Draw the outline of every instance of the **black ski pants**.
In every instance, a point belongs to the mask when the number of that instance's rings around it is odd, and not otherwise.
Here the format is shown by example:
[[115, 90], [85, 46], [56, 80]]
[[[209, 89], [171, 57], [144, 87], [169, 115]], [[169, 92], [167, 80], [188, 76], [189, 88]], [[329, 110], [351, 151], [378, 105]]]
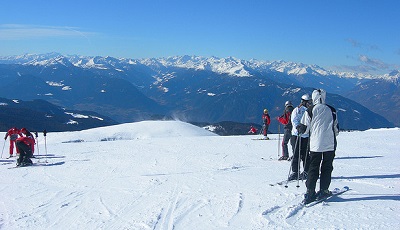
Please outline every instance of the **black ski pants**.
[[320, 176], [320, 191], [328, 189], [330, 185], [331, 181], [331, 176], [333, 169], [333, 162], [335, 155], [335, 151], [330, 151], [326, 152], [310, 152], [310, 164], [308, 172], [308, 175], [306, 183], [307, 190], [315, 191], [317, 181]]
[[17, 163], [20, 164], [23, 162], [27, 163], [31, 163], [30, 157], [31, 158], [32, 156], [32, 150], [30, 146], [21, 141], [16, 141], [16, 147], [17, 147], [20, 154], [18, 160], [17, 158]]
[[294, 173], [299, 173], [299, 163], [300, 165], [299, 158], [299, 153], [300, 155], [300, 159], [302, 162], [304, 171], [308, 173], [310, 162], [308, 151], [308, 144], [309, 138], [304, 138], [294, 135], [292, 135], [291, 139], [291, 143], [294, 147], [293, 154], [292, 163], [291, 165], [293, 174]]
[[[288, 145], [290, 140], [292, 136], [291, 133], [291, 129], [286, 129], [285, 127], [284, 132], [282, 143], [283, 156], [289, 157], [289, 152]], [[292, 153], [294, 148], [293, 149], [294, 144], [293, 146], [292, 144]]]

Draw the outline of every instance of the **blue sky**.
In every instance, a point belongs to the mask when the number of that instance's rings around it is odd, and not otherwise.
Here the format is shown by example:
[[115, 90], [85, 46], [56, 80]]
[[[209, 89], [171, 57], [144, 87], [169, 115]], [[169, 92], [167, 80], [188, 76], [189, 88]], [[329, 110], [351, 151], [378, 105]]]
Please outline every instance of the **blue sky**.
[[387, 73], [394, 69], [400, 69], [400, 21], [399, 16], [400, 0], [315, 0], [309, 1], [289, 0], [285, 1], [253, 0], [240, 1], [236, 0], [112, 0], [81, 1], [71, 0], [66, 1], [28, 0], [3, 0], [0, 5], [0, 56], [54, 52], [92, 56], [107, 56], [131, 58], [165, 57], [179, 55], [189, 55], [225, 57], [230, 56], [246, 60], [253, 59], [272, 61], [279, 60], [316, 64], [326, 68], [360, 72], [379, 73]]

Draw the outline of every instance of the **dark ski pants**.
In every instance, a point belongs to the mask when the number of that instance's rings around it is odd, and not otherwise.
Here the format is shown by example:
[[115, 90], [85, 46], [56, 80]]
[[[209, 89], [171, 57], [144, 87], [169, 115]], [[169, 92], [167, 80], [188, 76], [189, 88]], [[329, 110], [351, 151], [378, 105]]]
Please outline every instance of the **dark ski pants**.
[[268, 124], [264, 124], [263, 127], [262, 134], [266, 137], [267, 137], [269, 126]]
[[20, 141], [16, 141], [16, 146], [20, 154], [18, 159], [17, 160], [18, 165], [24, 162], [25, 163], [31, 163], [33, 162], [29, 159], [32, 157], [32, 151], [31, 147], [24, 143], [25, 142]]
[[[282, 143], [283, 156], [289, 157], [289, 154], [288, 145], [292, 135], [291, 134], [291, 130], [289, 129], [284, 129], [284, 134], [283, 138]], [[292, 152], [293, 150], [293, 144], [292, 146]]]
[[[308, 177], [306, 183], [307, 190], [315, 191], [316, 185], [316, 183], [319, 177], [320, 176], [320, 191], [328, 189], [331, 182], [331, 176], [333, 169], [333, 162], [335, 155], [335, 151], [330, 151], [326, 152], [310, 152], [310, 164], [308, 172]], [[319, 175], [319, 174], [321, 170], [321, 174]], [[321, 163], [322, 160], [322, 165]]]
[[[308, 172], [309, 168], [310, 162], [308, 151], [308, 144], [309, 138], [304, 138], [293, 135], [291, 138], [291, 142], [292, 146], [294, 146], [292, 162], [291, 168], [292, 166], [292, 172], [297, 173], [295, 172], [299, 173], [299, 163], [300, 165], [299, 158], [299, 153], [300, 155], [300, 160], [301, 160], [303, 164], [303, 168], [305, 172]], [[296, 139], [300, 138], [299, 139], [299, 140]]]

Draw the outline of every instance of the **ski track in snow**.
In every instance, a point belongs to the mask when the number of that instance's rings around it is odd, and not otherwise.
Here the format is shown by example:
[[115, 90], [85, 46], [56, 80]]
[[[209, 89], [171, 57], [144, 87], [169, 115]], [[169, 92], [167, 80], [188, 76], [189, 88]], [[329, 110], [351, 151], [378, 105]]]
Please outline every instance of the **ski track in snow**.
[[300, 203], [302, 199], [301, 200], [302, 195], [296, 195], [295, 198], [291, 197], [287, 197], [286, 201], [284, 201], [282, 205], [276, 205], [266, 210], [262, 213], [263, 217], [268, 221], [268, 225], [269, 227], [273, 227], [279, 225], [287, 226], [287, 227], [291, 226], [291, 223], [293, 223], [300, 218], [301, 218], [301, 213], [300, 215], [297, 213], [303, 209], [303, 207]]
[[[48, 153], [44, 154], [43, 142], [39, 142], [40, 153], [34, 161], [39, 166], [14, 169], [6, 169], [15, 163], [15, 159], [0, 159], [0, 171], [3, 175], [0, 191], [3, 197], [0, 201], [0, 229], [109, 229], [178, 230], [187, 229], [196, 230], [211, 229], [301, 229], [307, 227], [326, 229], [396, 229], [398, 225], [400, 204], [398, 146], [399, 129], [365, 131], [339, 134], [337, 157], [334, 162], [333, 178], [331, 188], [348, 185], [351, 191], [306, 209], [300, 205], [306, 187], [303, 182], [298, 189], [293, 183], [286, 188], [280, 185], [272, 186], [268, 185], [286, 177], [290, 163], [263, 159], [276, 159], [276, 141], [252, 141], [250, 136], [162, 136], [162, 122], [156, 126], [139, 129], [157, 133], [157, 139], [148, 134], [132, 139], [102, 142], [96, 140], [115, 135], [107, 133], [107, 129], [66, 133], [48, 133]], [[385, 136], [385, 145], [380, 145], [375, 139]], [[68, 142], [82, 138], [85, 142]], [[125, 131], [131, 126], [121, 126]]]

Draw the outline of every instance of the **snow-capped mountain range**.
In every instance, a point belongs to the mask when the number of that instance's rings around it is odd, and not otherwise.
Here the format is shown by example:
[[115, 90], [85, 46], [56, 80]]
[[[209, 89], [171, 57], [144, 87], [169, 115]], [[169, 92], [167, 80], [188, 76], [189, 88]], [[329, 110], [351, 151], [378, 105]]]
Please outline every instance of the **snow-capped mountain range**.
[[[399, 71], [394, 71], [384, 76], [367, 76], [359, 74], [339, 73], [324, 69], [316, 65], [278, 61], [241, 60], [233, 57], [224, 58], [191, 56], [181, 56], [162, 58], [137, 59], [106, 57], [91, 57], [75, 55], [61, 55], [57, 53], [28, 55], [0, 57], [0, 96], [7, 98], [28, 100], [35, 99], [43, 99], [61, 106], [77, 110], [100, 111], [116, 121], [125, 122], [145, 119], [151, 116], [161, 116], [166, 115], [189, 121], [202, 122], [210, 122], [231, 121], [260, 123], [260, 111], [268, 107], [272, 116], [279, 116], [287, 99], [296, 103], [303, 93], [311, 93], [313, 88], [324, 88], [331, 94], [329, 100], [341, 111], [342, 129], [361, 129], [394, 126], [376, 113], [381, 113], [376, 105], [369, 110], [346, 97], [354, 88], [359, 87], [368, 95], [376, 95], [377, 89], [368, 84], [372, 81], [398, 85]], [[272, 124], [271, 130], [277, 130], [277, 124]], [[359, 98], [358, 102], [362, 104], [365, 98]], [[356, 93], [351, 99], [358, 98]], [[14, 88], [20, 88], [16, 93]]]
[[227, 74], [231, 76], [242, 77], [252, 77], [254, 71], [273, 72], [277, 72], [289, 75], [302, 75], [309, 74], [319, 76], [330, 76], [334, 75], [346, 78], [373, 79], [381, 78], [388, 79], [398, 79], [400, 75], [399, 70], [395, 70], [388, 74], [376, 76], [362, 73], [340, 72], [325, 69], [317, 65], [309, 65], [301, 63], [287, 62], [282, 60], [278, 61], [243, 60], [232, 57], [223, 58], [213, 57], [189, 56], [176, 56], [164, 58], [155, 58], [137, 59], [105, 57], [95, 56], [96, 57], [73, 55], [62, 55], [58, 53], [50, 53], [46, 54], [30, 54], [0, 57], [0, 63], [7, 64], [39, 65], [44, 66], [50, 66], [57, 63], [69, 67], [71, 64], [77, 67], [85, 68], [112, 69], [123, 71], [123, 67], [129, 65], [136, 65], [140, 64], [157, 68], [166, 68], [173, 67], [190, 69], [211, 71], [220, 74]]

